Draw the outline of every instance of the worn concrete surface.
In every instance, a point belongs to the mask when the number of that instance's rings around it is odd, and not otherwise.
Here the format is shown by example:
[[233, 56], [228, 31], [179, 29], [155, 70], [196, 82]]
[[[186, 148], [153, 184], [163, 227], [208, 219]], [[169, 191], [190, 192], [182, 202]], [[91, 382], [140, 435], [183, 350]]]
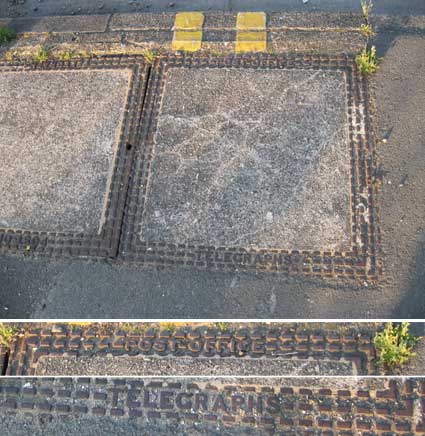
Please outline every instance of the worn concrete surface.
[[74, 32], [101, 32], [105, 31], [109, 20], [109, 15], [87, 15], [81, 16], [69, 15], [67, 16], [58, 16], [42, 17], [26, 16], [22, 17], [18, 20], [11, 18], [8, 20], [3, 19], [4, 25], [0, 20], [0, 25], [3, 25], [12, 29], [16, 32], [58, 32], [63, 33]]
[[324, 250], [350, 250], [350, 186], [349, 181], [350, 165], [348, 131], [345, 103], [345, 83], [343, 74], [338, 72], [298, 70], [285, 70], [190, 69], [172, 68], [167, 72], [167, 79], [155, 136], [154, 154], [140, 235], [141, 240], [221, 246]]
[[[278, 11], [282, 10], [307, 12], [322, 11], [332, 11], [337, 10], [351, 12], [360, 12], [360, 2], [349, 0], [264, 0], [260, 2], [256, 0], [177, 0], [173, 1], [167, 0], [144, 1], [140, 0], [125, 1], [119, 0], [101, 0], [97, 1], [77, 0], [4, 0], [0, 5], [0, 16], [34, 16], [72, 14], [91, 14], [121, 12], [175, 11], [182, 10], [199, 10], [203, 11], [210, 10], [247, 11], [255, 10], [266, 11]], [[382, 14], [400, 14], [409, 15], [414, 13], [425, 14], [425, 5], [422, 0], [410, 0], [407, 6], [405, 0], [380, 0], [375, 2], [374, 12]]]
[[[169, 425], [168, 428], [160, 428], [154, 423], [146, 425], [141, 425], [135, 421], [129, 420], [122, 422], [117, 420], [112, 417], [104, 417], [100, 419], [94, 416], [86, 417], [71, 417], [53, 421], [43, 420], [22, 414], [15, 416], [0, 416], [0, 427], [4, 433], [9, 436], [92, 436], [102, 435], [127, 436], [174, 436], [178, 434], [182, 436], [194, 436], [219, 435], [223, 436], [222, 430], [215, 430], [210, 428], [202, 430], [192, 429], [185, 429], [177, 425]], [[243, 436], [248, 434], [259, 436], [261, 433], [249, 431], [247, 434], [245, 429], [234, 428], [225, 431], [227, 435]]]
[[191, 358], [187, 357], [171, 358], [152, 358], [140, 356], [94, 356], [77, 357], [67, 356], [44, 356], [38, 359], [35, 376], [234, 376], [280, 376], [284, 375], [297, 376], [309, 376], [330, 375], [343, 376], [356, 375], [354, 366], [351, 362], [343, 360], [287, 359], [283, 358], [275, 359], [264, 358], [260, 359], [214, 358]]
[[115, 153], [120, 133], [130, 75], [129, 71], [79, 71], [5, 72], [0, 70], [0, 228], [39, 231], [63, 231], [96, 233], [100, 230]]

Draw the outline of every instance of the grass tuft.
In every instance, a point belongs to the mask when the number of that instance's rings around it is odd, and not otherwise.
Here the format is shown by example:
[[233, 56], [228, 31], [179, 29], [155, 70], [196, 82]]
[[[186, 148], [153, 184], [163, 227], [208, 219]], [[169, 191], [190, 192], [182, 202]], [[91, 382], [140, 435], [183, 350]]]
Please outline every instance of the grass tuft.
[[40, 47], [38, 51], [35, 53], [34, 57], [34, 61], [38, 63], [41, 63], [47, 61], [49, 57], [48, 51], [43, 47]]
[[409, 322], [404, 322], [398, 325], [393, 325], [392, 323], [388, 323], [383, 331], [377, 333], [374, 339], [374, 343], [376, 348], [379, 353], [379, 359], [377, 363], [379, 366], [383, 366], [391, 370], [392, 370], [405, 364], [409, 359], [415, 355], [413, 348], [415, 345], [421, 338], [416, 337], [409, 333]]

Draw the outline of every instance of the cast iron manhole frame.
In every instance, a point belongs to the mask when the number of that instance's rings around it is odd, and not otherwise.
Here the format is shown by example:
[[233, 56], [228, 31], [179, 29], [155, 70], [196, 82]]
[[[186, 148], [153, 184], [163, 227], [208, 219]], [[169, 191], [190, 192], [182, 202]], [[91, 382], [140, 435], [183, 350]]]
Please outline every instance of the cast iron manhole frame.
[[262, 331], [251, 328], [245, 328], [241, 330], [223, 332], [202, 326], [195, 328], [188, 327], [174, 331], [148, 329], [142, 333], [129, 330], [120, 326], [99, 330], [91, 326], [81, 327], [65, 324], [52, 326], [42, 324], [32, 328], [21, 335], [12, 343], [8, 356], [6, 375], [13, 376], [27, 376], [36, 375], [36, 366], [41, 357], [47, 357], [137, 356], [176, 359], [188, 357], [201, 359], [206, 358], [250, 360], [263, 359], [281, 359], [308, 360], [308, 359], [351, 362], [357, 376], [375, 374], [376, 353], [373, 344], [373, 333], [355, 334], [351, 333], [343, 334], [324, 330], [306, 333], [296, 331], [294, 326], [289, 324], [285, 327], [269, 328]]
[[[277, 55], [259, 54], [216, 56], [209, 54], [185, 54], [164, 55], [157, 58], [153, 66], [146, 96], [146, 101], [142, 116], [143, 145], [135, 161], [124, 222], [120, 253], [123, 258], [151, 265], [171, 265], [208, 268], [219, 270], [231, 270], [284, 272], [290, 275], [300, 275], [324, 278], [343, 278], [375, 281], [382, 273], [382, 264], [380, 258], [380, 234], [378, 222], [377, 191], [373, 178], [375, 168], [374, 133], [372, 126], [369, 91], [366, 77], [359, 72], [353, 56], [344, 54], [334, 56], [299, 53], [282, 53]], [[296, 250], [274, 249], [248, 249], [241, 247], [228, 247], [197, 245], [188, 243], [176, 244], [154, 241], [140, 241], [138, 225], [143, 219], [143, 205], [147, 194], [146, 190], [153, 154], [154, 138], [166, 81], [166, 72], [170, 68], [209, 68], [298, 69], [337, 71], [344, 73], [346, 86], [346, 110], [349, 132], [351, 174], [350, 179], [351, 190], [350, 195], [351, 247], [349, 251]]]
[[146, 88], [149, 76], [149, 67], [141, 56], [106, 56], [97, 58], [90, 58], [67, 61], [51, 60], [40, 63], [18, 63], [0, 62], [0, 75], [5, 72], [54, 71], [70, 71], [116, 69], [131, 69], [131, 75], [120, 133], [118, 146], [112, 163], [113, 173], [110, 183], [106, 188], [108, 197], [101, 231], [97, 234], [93, 234], [68, 231], [64, 232], [50, 231], [34, 231], [0, 227], [0, 253], [16, 253], [33, 254], [57, 257], [68, 257], [72, 256], [89, 257], [115, 257], [118, 251], [121, 229], [132, 159], [140, 140], [140, 131], [139, 127]]
[[193, 428], [195, 434], [217, 434], [217, 429], [238, 428], [240, 434], [320, 434], [325, 435], [380, 434], [423, 434], [425, 430], [425, 419], [419, 417], [417, 404], [425, 402], [425, 381], [419, 377], [391, 378], [386, 379], [370, 378], [350, 383], [343, 376], [333, 380], [317, 378], [300, 381], [295, 378], [275, 379], [273, 384], [264, 382], [264, 376], [254, 380], [243, 380], [189, 377], [185, 379], [173, 377], [157, 379], [151, 377], [123, 378], [78, 377], [18, 378], [0, 378], [0, 412], [3, 417], [20, 421], [25, 418], [28, 425], [30, 417], [35, 422], [70, 421], [66, 418], [78, 419], [84, 424], [84, 417], [94, 417], [97, 421], [106, 420], [110, 429], [111, 421], [119, 425], [127, 421], [141, 428], [157, 432], [167, 427], [171, 430], [165, 434], [190, 434]]

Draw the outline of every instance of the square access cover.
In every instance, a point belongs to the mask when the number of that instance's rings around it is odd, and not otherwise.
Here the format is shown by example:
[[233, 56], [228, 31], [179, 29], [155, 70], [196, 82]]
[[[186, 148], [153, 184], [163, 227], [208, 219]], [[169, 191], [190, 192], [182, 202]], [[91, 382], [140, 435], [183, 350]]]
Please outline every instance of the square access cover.
[[133, 145], [137, 140], [138, 113], [143, 97], [145, 73], [145, 66], [128, 58], [106, 58], [99, 60], [91, 60], [71, 62], [51, 62], [38, 65], [0, 64], [0, 251], [20, 251], [50, 254], [69, 254], [107, 256], [116, 254], [120, 232]]
[[145, 133], [143, 152], [138, 158], [132, 183], [124, 234], [123, 255], [154, 264], [196, 265], [215, 268], [255, 269], [324, 276], [371, 277], [378, 273], [374, 203], [374, 190], [372, 185], [373, 155], [367, 104], [367, 87], [352, 58], [303, 55], [209, 57], [196, 55], [166, 57], [158, 61], [152, 74], [142, 123]]

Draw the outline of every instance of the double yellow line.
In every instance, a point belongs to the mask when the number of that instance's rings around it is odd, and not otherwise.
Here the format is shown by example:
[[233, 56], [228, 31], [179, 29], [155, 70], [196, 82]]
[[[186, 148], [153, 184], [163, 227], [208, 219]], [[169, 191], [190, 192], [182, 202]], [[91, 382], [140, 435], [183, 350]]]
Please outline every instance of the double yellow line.
[[[235, 45], [235, 51], [238, 53], [251, 52], [262, 52], [267, 50], [266, 15], [264, 12], [244, 12], [237, 15], [236, 28], [237, 31]], [[172, 47], [172, 51], [187, 51], [191, 52], [200, 50], [202, 43], [202, 28], [204, 20], [204, 14], [199, 12], [182, 12], [176, 14]]]

